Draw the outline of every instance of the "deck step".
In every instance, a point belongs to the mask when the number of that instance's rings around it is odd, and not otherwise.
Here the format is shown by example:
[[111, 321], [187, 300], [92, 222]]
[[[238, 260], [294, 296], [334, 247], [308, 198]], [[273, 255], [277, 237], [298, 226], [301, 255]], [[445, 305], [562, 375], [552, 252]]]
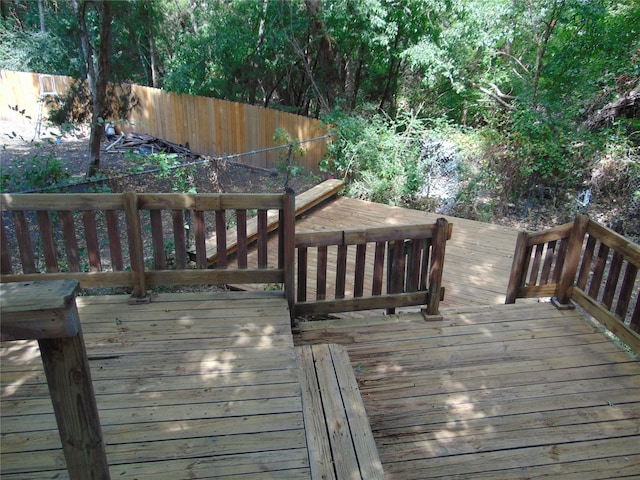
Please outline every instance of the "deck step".
[[347, 351], [343, 346], [331, 344], [296, 346], [302, 392], [303, 412], [308, 446], [312, 480], [319, 479], [384, 479], [385, 477], [375, 442]]

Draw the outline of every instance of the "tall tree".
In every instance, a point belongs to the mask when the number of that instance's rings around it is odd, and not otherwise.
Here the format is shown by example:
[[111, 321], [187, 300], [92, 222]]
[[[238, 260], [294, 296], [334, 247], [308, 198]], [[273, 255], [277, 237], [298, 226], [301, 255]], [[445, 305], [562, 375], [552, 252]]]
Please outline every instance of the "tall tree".
[[[96, 1], [82, 0], [84, 1], [72, 0], [80, 31], [80, 41], [86, 70], [86, 74], [92, 99], [92, 114], [90, 144], [90, 158], [87, 176], [94, 176], [99, 168], [100, 158], [100, 145], [104, 130], [104, 113], [106, 105], [106, 95], [111, 59], [111, 25], [113, 16], [111, 2], [108, 0]], [[94, 12], [96, 16], [96, 24], [99, 30], [97, 39], [92, 39], [88, 25], [88, 17]], [[89, 11], [92, 5], [95, 12]]]

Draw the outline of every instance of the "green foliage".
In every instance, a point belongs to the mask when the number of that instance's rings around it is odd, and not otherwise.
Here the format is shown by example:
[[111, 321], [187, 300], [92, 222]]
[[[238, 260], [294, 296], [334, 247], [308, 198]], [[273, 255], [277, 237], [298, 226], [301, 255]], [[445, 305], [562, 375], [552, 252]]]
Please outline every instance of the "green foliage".
[[304, 172], [304, 166], [299, 165], [299, 160], [304, 156], [304, 150], [299, 140], [292, 138], [288, 131], [282, 127], [278, 127], [273, 137], [274, 142], [278, 145], [286, 146], [286, 150], [280, 150], [278, 168], [281, 172], [285, 172], [292, 177], [296, 177], [300, 175]]
[[[49, 103], [49, 109], [48, 120], [52, 123], [60, 126], [91, 122], [93, 105], [87, 81], [74, 80], [62, 96], [48, 99]], [[106, 96], [107, 100], [103, 113], [105, 119], [112, 119], [114, 123], [124, 122], [129, 116], [132, 110], [139, 108], [139, 103], [137, 98], [133, 93], [131, 84], [123, 84], [119, 85], [108, 84]]]
[[337, 113], [326, 119], [334, 136], [328, 148], [328, 154], [319, 167], [324, 171], [349, 180], [347, 188], [348, 194], [355, 197], [378, 202], [397, 205], [408, 203], [424, 186], [424, 165], [418, 164], [419, 153], [419, 140], [424, 132], [424, 123], [412, 115], [404, 115], [394, 120], [378, 114], [368, 117], [347, 116]]
[[64, 185], [70, 177], [69, 173], [64, 167], [64, 160], [57, 157], [52, 153], [44, 155], [34, 155], [28, 163], [15, 161], [10, 169], [3, 169], [0, 179], [0, 191], [5, 192], [25, 192], [38, 191], [45, 189], [52, 192], [55, 187]]
[[172, 190], [176, 192], [187, 193], [197, 193], [195, 182], [195, 166], [191, 165], [184, 165], [182, 157], [178, 154], [172, 153], [157, 152], [157, 153], [144, 154], [132, 153], [128, 154], [128, 160], [134, 164], [131, 168], [131, 173], [140, 173], [151, 170], [156, 170], [158, 178], [169, 179], [172, 183]]

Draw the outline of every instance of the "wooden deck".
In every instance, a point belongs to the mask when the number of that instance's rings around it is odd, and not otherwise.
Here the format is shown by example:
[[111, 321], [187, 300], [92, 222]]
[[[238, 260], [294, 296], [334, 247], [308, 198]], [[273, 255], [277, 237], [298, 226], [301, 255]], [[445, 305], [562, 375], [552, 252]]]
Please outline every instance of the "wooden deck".
[[[78, 302], [105, 441], [112, 479], [195, 479], [246, 475], [251, 478], [309, 478], [310, 473], [297, 370], [286, 302], [282, 297], [265, 293], [210, 293], [162, 294], [149, 305], [129, 306], [127, 296], [79, 297]], [[60, 441], [36, 342], [2, 343], [2, 423], [1, 477], [5, 479], [67, 478]]]
[[640, 478], [640, 362], [601, 333], [576, 310], [561, 311], [548, 304], [524, 304], [443, 309], [444, 321], [427, 322], [417, 313], [373, 319], [336, 320], [301, 324], [302, 331], [296, 338], [296, 344], [335, 342], [347, 346], [387, 477], [391, 479], [460, 478], [512, 479], [549, 478], [575, 479]]
[[[446, 290], [442, 306], [490, 305], [504, 302], [517, 232], [516, 230], [505, 227], [452, 217], [445, 217], [453, 226], [453, 237], [447, 242], [443, 284]], [[326, 230], [355, 229], [382, 226], [412, 225], [435, 222], [441, 215], [336, 196], [304, 215], [296, 221], [296, 232], [310, 232]]]
[[[490, 305], [504, 303], [518, 230], [470, 220], [444, 216], [453, 226], [453, 234], [451, 240], [447, 241], [443, 283], [445, 294], [442, 306]], [[380, 204], [338, 196], [325, 195], [320, 202], [314, 202], [315, 208], [309, 209], [299, 216], [296, 221], [296, 233], [358, 229], [432, 223], [443, 215]], [[327, 292], [335, 290], [335, 260], [329, 260]], [[234, 285], [241, 289], [263, 289], [262, 285]], [[310, 296], [315, 296], [312, 283], [309, 283]], [[343, 314], [340, 316], [362, 316], [358, 314]], [[408, 311], [417, 309], [403, 308], [398, 311]], [[347, 285], [347, 289], [353, 289], [353, 285]], [[313, 264], [309, 271], [315, 271]], [[366, 279], [364, 284], [369, 284], [370, 280]], [[276, 241], [271, 237], [270, 242]], [[255, 252], [249, 254], [256, 256]]]

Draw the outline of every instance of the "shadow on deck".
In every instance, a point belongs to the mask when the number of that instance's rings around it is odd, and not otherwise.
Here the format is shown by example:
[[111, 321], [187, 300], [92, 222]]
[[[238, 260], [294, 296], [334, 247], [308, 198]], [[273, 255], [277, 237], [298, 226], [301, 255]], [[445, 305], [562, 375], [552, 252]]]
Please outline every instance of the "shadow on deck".
[[[426, 323], [421, 315], [410, 314], [366, 319], [303, 323], [295, 343], [338, 343], [346, 345], [387, 478], [532, 478], [540, 476], [587, 479], [637, 476], [640, 472], [640, 364], [575, 311], [560, 311], [546, 303], [443, 309], [444, 320]], [[149, 305], [130, 306], [124, 297], [82, 297], [78, 300], [112, 477], [133, 479], [238, 477], [263, 478], [311, 478], [299, 381], [286, 301], [272, 293], [220, 292], [208, 294], [162, 294]], [[32, 342], [6, 342], [2, 349], [2, 478], [68, 478], [36, 343]]]

